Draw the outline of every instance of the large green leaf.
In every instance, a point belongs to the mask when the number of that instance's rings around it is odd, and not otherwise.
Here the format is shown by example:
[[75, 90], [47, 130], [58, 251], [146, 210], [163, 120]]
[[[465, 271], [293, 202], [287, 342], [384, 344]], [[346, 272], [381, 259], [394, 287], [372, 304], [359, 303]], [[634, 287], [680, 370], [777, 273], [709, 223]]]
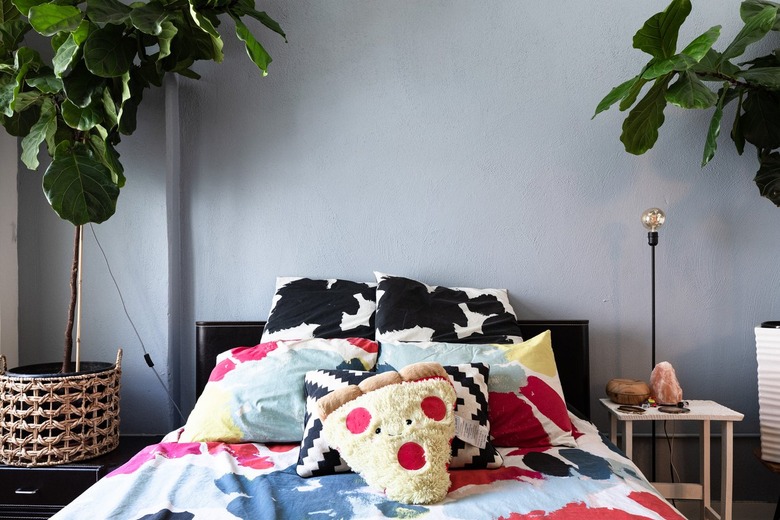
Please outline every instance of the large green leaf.
[[622, 126], [622, 133], [620, 137], [627, 152], [638, 155], [643, 154], [654, 145], [658, 137], [658, 130], [665, 120], [663, 112], [666, 105], [665, 96], [670, 78], [668, 76], [657, 80], [646, 94], [629, 113]]
[[682, 108], [691, 109], [702, 109], [712, 107], [717, 101], [717, 95], [713, 92], [693, 73], [687, 71], [680, 74], [676, 82], [670, 86], [666, 94], [666, 101]]
[[82, 225], [89, 222], [100, 223], [111, 217], [115, 212], [119, 189], [112, 181], [109, 169], [96, 159], [84, 148], [64, 141], [58, 146], [53, 160], [44, 174], [43, 179], [44, 192], [51, 206], [60, 217], [76, 225]]
[[22, 141], [22, 151], [21, 158], [24, 164], [31, 170], [37, 169], [39, 165], [38, 156], [40, 145], [49, 137], [53, 136], [57, 128], [56, 117], [56, 110], [51, 99], [47, 98], [42, 102], [39, 118]]
[[138, 72], [139, 76], [143, 81], [145, 87], [149, 89], [149, 85], [153, 85], [158, 87], [162, 86], [163, 77], [166, 72], [161, 62], [158, 60], [153, 61], [151, 60], [144, 60], [138, 68]]
[[778, 14], [778, 8], [775, 6], [767, 6], [746, 21], [743, 27], [734, 39], [723, 52], [720, 58], [720, 63], [743, 54], [747, 46], [763, 38], [771, 29]]
[[259, 67], [265, 77], [267, 74], [268, 66], [272, 60], [271, 56], [267, 52], [251, 33], [244, 23], [238, 17], [234, 17], [237, 37], [245, 43], [247, 53], [252, 61]]
[[15, 96], [16, 81], [12, 77], [5, 75], [0, 75], [0, 113], [7, 117], [10, 117], [15, 113], [12, 106]]
[[71, 66], [80, 48], [76, 42], [73, 34], [69, 34], [66, 40], [58, 48], [52, 60], [55, 75], [61, 77]]
[[143, 94], [143, 88], [132, 74], [123, 75], [121, 103], [118, 113], [118, 131], [125, 135], [130, 135], [135, 131], [137, 123], [136, 119], [138, 104], [141, 102]]
[[85, 42], [83, 50], [84, 60], [88, 69], [97, 76], [108, 78], [117, 77], [129, 71], [137, 49], [137, 43], [135, 39], [124, 36], [124, 26], [109, 24], [90, 33]]
[[207, 16], [198, 11], [192, 1], [190, 1], [190, 7], [189, 11], [191, 18], [200, 29], [206, 32], [215, 38], [219, 38], [220, 36], [214, 25]]
[[50, 94], [54, 94], [61, 91], [63, 88], [63, 84], [62, 80], [54, 75], [52, 70], [47, 67], [45, 74], [40, 74], [36, 76], [27, 78], [26, 83], [30, 86], [38, 90], [43, 93]]
[[777, 50], [769, 55], [759, 56], [748, 61], [743, 62], [739, 65], [746, 66], [750, 66], [747, 68], [775, 67], [780, 67], [780, 57], [776, 54]]
[[78, 61], [72, 71], [67, 76], [63, 78], [64, 88], [67, 98], [78, 107], [85, 107], [90, 103], [94, 94], [99, 92], [105, 86], [106, 79], [93, 75], [87, 68], [83, 61]]
[[91, 31], [97, 29], [96, 25], [91, 23], [85, 18], [76, 30], [71, 33], [73, 35], [75, 43], [80, 46], [85, 42]]
[[124, 103], [119, 121], [118, 128], [121, 133], [125, 135], [129, 135], [133, 133], [137, 126], [137, 119], [136, 119], [138, 104], [131, 98]]
[[96, 103], [91, 103], [83, 107], [77, 106], [68, 100], [65, 100], [61, 106], [62, 117], [66, 124], [72, 128], [82, 131], [89, 131], [103, 120], [103, 114], [99, 107]]
[[12, 0], [0, 0], [0, 25], [19, 19], [21, 13], [19, 11], [14, 4]]
[[730, 134], [730, 136], [735, 144], [735, 147], [739, 155], [743, 155], [745, 144], [745, 139], [742, 127], [742, 108], [744, 100], [744, 91], [739, 89], [738, 98], [738, 103], [735, 116]]
[[[780, 4], [766, 0], [744, 0], [740, 6], [740, 15], [743, 21], [746, 21], [760, 12], [767, 7], [778, 7]], [[780, 30], [780, 12], [773, 26], [773, 30]]]
[[691, 0], [673, 0], [665, 10], [652, 16], [635, 35], [633, 41], [633, 46], [659, 59], [669, 58], [675, 54], [679, 29], [691, 11]]
[[158, 36], [159, 50], [158, 60], [165, 58], [171, 54], [171, 43], [178, 31], [177, 27], [170, 20], [166, 20], [161, 25], [161, 30]]
[[177, 72], [188, 68], [197, 60], [211, 59], [214, 53], [214, 43], [211, 35], [199, 28], [187, 12], [186, 16], [170, 20], [177, 27], [177, 32], [170, 43], [170, 55], [161, 59], [162, 65], [166, 71]]
[[126, 181], [124, 174], [124, 170], [119, 160], [119, 154], [112, 145], [103, 138], [97, 135], [92, 134], [88, 144], [94, 155], [98, 159], [112, 172], [112, 182], [119, 187], [123, 187]]
[[780, 93], [761, 90], [749, 90], [742, 105], [744, 112], [741, 118], [742, 130], [745, 140], [758, 148], [771, 150], [780, 147]]
[[641, 92], [642, 89], [648, 81], [639, 75], [634, 82], [628, 90], [622, 100], [620, 101], [619, 108], [620, 111], [624, 111], [633, 105]]
[[287, 42], [287, 38], [285, 33], [279, 24], [265, 12], [256, 11], [254, 0], [239, 0], [232, 3], [230, 10], [231, 15], [242, 17], [247, 15], [261, 22], [264, 26], [282, 36]]
[[15, 111], [18, 112], [27, 110], [31, 106], [39, 103], [43, 95], [38, 91], [33, 90], [31, 91], [27, 91], [21, 92], [15, 97], [13, 106]]
[[32, 105], [26, 110], [19, 112], [14, 112], [10, 117], [3, 114], [0, 117], [2, 119], [1, 123], [10, 135], [16, 137], [24, 137], [29, 133], [32, 127], [38, 119], [40, 115], [40, 105]]
[[106, 87], [103, 91], [102, 100], [104, 112], [106, 117], [106, 122], [112, 127], [116, 125], [118, 121], [117, 105], [112, 96], [111, 88]]
[[83, 18], [83, 14], [77, 7], [66, 5], [59, 5], [52, 3], [46, 3], [31, 7], [29, 11], [29, 21], [31, 26], [40, 34], [47, 36], [51, 36], [61, 31], [71, 32], [77, 29]]
[[287, 41], [286, 35], [279, 24], [264, 11], [260, 12], [253, 9], [246, 13], [250, 16], [261, 22], [264, 26], [270, 29], [283, 37]]
[[737, 75], [741, 69], [737, 66], [728, 61], [723, 61], [721, 53], [711, 48], [702, 59], [690, 68], [691, 71], [697, 73], [702, 80], [707, 81], [715, 81], [719, 82], [723, 81], [724, 76], [736, 80]]
[[681, 54], [662, 60], [654, 61], [642, 74], [642, 78], [648, 80], [653, 80], [674, 71], [683, 71], [688, 69], [697, 63], [694, 59], [683, 54]]
[[12, 0], [14, 4], [20, 13], [25, 16], [29, 16], [29, 11], [31, 7], [42, 4], [47, 2], [47, 0]]
[[119, 109], [118, 116], [121, 116], [121, 109], [125, 102], [131, 98], [132, 94], [130, 86], [131, 76], [129, 72], [122, 75], [121, 77], [114, 80], [116, 86], [118, 86], [119, 96], [120, 99], [118, 105]]
[[191, 19], [198, 28], [209, 36], [210, 48], [208, 53], [201, 58], [195, 59], [209, 59], [219, 63], [223, 60], [223, 42], [219, 34], [211, 21], [201, 13], [196, 10], [192, 4], [190, 4], [190, 12]]
[[87, 15], [91, 21], [98, 25], [107, 24], [120, 24], [125, 22], [130, 15], [132, 8], [117, 0], [87, 0]]
[[[27, 74], [30, 69], [34, 71], [41, 67], [42, 62], [38, 52], [28, 47], [22, 47], [17, 50], [14, 57], [14, 66], [17, 72], [15, 80], [10, 108], [16, 110], [23, 107], [16, 108], [17, 97], [21, 91]], [[0, 103], [0, 107], [5, 106]], [[10, 116], [10, 113], [5, 114]]]
[[158, 0], [152, 0], [147, 3], [133, 8], [130, 17], [133, 26], [143, 33], [156, 36], [160, 34], [162, 30], [162, 23], [167, 19], [168, 14], [163, 5]]
[[739, 73], [738, 76], [740, 77], [749, 83], [763, 86], [773, 90], [780, 90], [780, 67], [757, 67]]
[[610, 108], [615, 103], [623, 99], [638, 78], [637, 76], [613, 88], [599, 103], [592, 118], [595, 118], [600, 113]]
[[726, 81], [722, 87], [715, 110], [711, 119], [706, 138], [701, 166], [704, 167], [714, 156], [717, 149], [717, 139], [720, 133], [720, 125], [722, 118], [724, 104], [729, 92], [729, 85]]
[[695, 39], [681, 51], [681, 54], [691, 57], [694, 61], [699, 62], [707, 54], [719, 37], [720, 35], [721, 25], [717, 25], [712, 27], [707, 31]]
[[9, 52], [18, 47], [24, 36], [30, 29], [29, 23], [21, 19], [13, 19], [0, 24], [0, 55]]
[[780, 155], [776, 152], [760, 157], [760, 167], [754, 180], [759, 189], [761, 196], [765, 197], [771, 200], [776, 206], [780, 207]]

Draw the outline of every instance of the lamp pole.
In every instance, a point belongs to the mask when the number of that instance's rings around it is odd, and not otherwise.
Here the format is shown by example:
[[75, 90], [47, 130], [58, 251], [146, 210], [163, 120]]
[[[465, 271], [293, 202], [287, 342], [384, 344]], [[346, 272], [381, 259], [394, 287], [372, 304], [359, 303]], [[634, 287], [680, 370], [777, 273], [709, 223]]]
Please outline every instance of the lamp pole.
[[[655, 248], [658, 243], [658, 229], [664, 224], [666, 217], [664, 212], [658, 208], [651, 208], [643, 212], [641, 219], [643, 225], [648, 231], [648, 244], [651, 248], [651, 366], [651, 370], [655, 368], [656, 362], [656, 293], [655, 288], [656, 284], [655, 277], [656, 270], [655, 265]], [[651, 447], [652, 480], [656, 480], [656, 423], [652, 420]]]

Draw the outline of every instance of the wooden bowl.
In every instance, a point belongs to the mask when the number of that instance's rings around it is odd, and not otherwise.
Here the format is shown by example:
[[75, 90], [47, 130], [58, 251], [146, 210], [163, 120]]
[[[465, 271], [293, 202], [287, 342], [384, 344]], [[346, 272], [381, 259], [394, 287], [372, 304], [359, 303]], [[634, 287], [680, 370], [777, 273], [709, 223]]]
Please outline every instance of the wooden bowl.
[[651, 393], [649, 385], [643, 381], [632, 379], [617, 378], [609, 381], [606, 386], [606, 392], [611, 401], [624, 405], [640, 405], [650, 397]]

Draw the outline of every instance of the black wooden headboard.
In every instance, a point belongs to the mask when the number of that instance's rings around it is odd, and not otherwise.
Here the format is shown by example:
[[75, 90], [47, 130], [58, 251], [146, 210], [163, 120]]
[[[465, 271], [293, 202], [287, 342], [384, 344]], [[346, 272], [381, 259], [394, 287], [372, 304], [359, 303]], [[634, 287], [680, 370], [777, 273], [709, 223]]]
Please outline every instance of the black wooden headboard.
[[[590, 418], [589, 338], [587, 320], [554, 320], [550, 321], [538, 320], [519, 320], [524, 339], [530, 338], [546, 330], [551, 330], [554, 354], [564, 393], [569, 406], [586, 418]], [[240, 346], [251, 346], [259, 344], [265, 322], [234, 322], [198, 321], [196, 325], [196, 396], [200, 395], [215, 364], [217, 355], [226, 350]]]

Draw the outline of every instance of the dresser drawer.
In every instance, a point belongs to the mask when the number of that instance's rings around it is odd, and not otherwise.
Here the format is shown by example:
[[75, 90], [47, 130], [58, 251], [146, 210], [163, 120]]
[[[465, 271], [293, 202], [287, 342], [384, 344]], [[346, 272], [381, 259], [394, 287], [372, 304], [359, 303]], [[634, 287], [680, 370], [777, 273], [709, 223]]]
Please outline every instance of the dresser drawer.
[[50, 518], [62, 508], [59, 506], [44, 506], [6, 505], [0, 504], [0, 520], [45, 520]]
[[5, 466], [0, 473], [0, 505], [41, 505], [64, 506], [73, 500], [99, 479], [99, 467], [68, 467], [67, 470], [58, 467], [44, 468], [18, 468]]

